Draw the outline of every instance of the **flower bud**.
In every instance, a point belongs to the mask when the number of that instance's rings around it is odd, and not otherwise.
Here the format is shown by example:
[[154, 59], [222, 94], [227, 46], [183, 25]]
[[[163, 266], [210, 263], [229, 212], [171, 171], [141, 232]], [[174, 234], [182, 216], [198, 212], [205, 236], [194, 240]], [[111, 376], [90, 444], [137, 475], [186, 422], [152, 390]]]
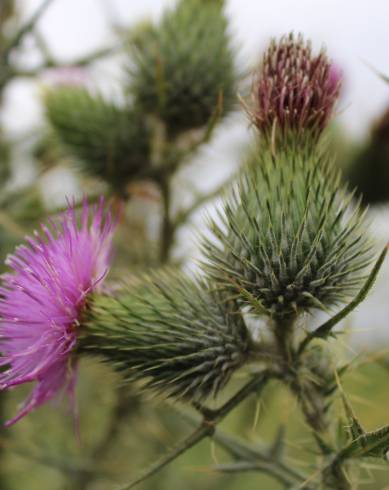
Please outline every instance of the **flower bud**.
[[98, 356], [119, 372], [129, 381], [140, 381], [145, 388], [163, 396], [179, 399], [199, 401], [210, 396], [216, 396], [237, 369], [248, 359], [249, 334], [242, 316], [234, 302], [223, 301], [219, 294], [210, 291], [205, 282], [197, 283], [179, 275], [170, 273], [166, 277], [160, 275], [150, 278], [114, 297], [104, 296], [95, 298], [88, 312], [89, 321], [85, 322], [80, 341], [80, 353]]
[[144, 115], [130, 108], [121, 108], [106, 100], [101, 95], [93, 95], [84, 88], [76, 86], [61, 86], [48, 92], [45, 99], [47, 118], [56, 137], [66, 153], [72, 157], [81, 170], [87, 174], [100, 178], [109, 184], [116, 193], [125, 193], [126, 185], [132, 180], [148, 176], [150, 169], [150, 137]]
[[278, 40], [272, 40], [264, 55], [253, 86], [253, 106], [250, 111], [253, 122], [264, 136], [270, 136], [273, 131], [280, 131], [282, 136], [289, 131], [300, 135], [307, 132], [316, 137], [320, 135], [328, 123], [341, 88], [341, 71], [329, 61], [323, 48], [317, 55], [312, 54], [311, 44], [303, 39], [302, 34], [296, 37], [292, 33]]
[[204, 239], [204, 250], [207, 256], [206, 265], [209, 279], [216, 281], [218, 288], [229, 290], [254, 312], [280, 319], [289, 317], [318, 308], [324, 310], [350, 299], [358, 290], [364, 279], [366, 266], [370, 263], [371, 255], [362, 213], [359, 207], [351, 204], [351, 196], [339, 187], [339, 176], [329, 161], [317, 150], [303, 153], [285, 149], [273, 155], [270, 149], [265, 149], [258, 153], [257, 159], [242, 177], [239, 184], [225, 201], [221, 219], [212, 223], [213, 239]]
[[208, 124], [212, 116], [218, 111], [225, 115], [232, 109], [236, 98], [237, 73], [226, 19], [223, 13], [221, 1], [189, 0], [180, 0], [175, 8], [167, 11], [158, 25], [145, 26], [131, 42], [129, 69], [129, 91], [145, 113], [159, 116], [164, 121], [170, 133], [178, 133], [182, 131], [199, 128]]

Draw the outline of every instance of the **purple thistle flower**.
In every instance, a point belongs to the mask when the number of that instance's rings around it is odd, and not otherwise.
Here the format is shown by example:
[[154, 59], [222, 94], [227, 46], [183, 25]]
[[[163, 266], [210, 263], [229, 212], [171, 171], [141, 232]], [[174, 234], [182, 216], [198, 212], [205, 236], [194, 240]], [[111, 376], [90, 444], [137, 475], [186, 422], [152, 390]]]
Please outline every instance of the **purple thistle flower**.
[[0, 361], [4, 370], [0, 375], [0, 387], [5, 390], [27, 382], [36, 382], [35, 387], [17, 416], [6, 423], [9, 427], [37, 407], [66, 390], [73, 400], [76, 374], [76, 362], [72, 353], [76, 345], [81, 316], [87, 303], [88, 295], [100, 287], [109, 267], [114, 224], [110, 212], [104, 212], [104, 201], [101, 197], [99, 204], [91, 209], [85, 199], [79, 223], [73, 204], [63, 215], [59, 224], [50, 221], [50, 228], [42, 224], [41, 234], [34, 232], [34, 238], [26, 237], [27, 244], [18, 247], [15, 253], [7, 258], [6, 263], [13, 269], [13, 273], [3, 275], [0, 291], [0, 350], [2, 354]]
[[323, 49], [318, 55], [313, 55], [310, 42], [305, 42], [301, 34], [296, 39], [292, 33], [287, 36], [282, 37], [279, 42], [273, 40], [263, 57], [259, 72], [253, 86], [254, 107], [250, 114], [257, 128], [266, 135], [270, 135], [274, 129], [280, 128], [283, 134], [287, 129], [297, 132], [308, 130], [314, 135], [319, 135], [326, 126], [330, 118], [341, 87], [342, 73], [335, 65], [331, 64]]

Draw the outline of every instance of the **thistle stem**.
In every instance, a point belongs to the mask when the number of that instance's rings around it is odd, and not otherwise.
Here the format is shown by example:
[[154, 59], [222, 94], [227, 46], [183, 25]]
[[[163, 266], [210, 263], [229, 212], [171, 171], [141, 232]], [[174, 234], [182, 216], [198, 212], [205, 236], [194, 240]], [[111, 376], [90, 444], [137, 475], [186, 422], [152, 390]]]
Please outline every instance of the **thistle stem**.
[[214, 410], [209, 409], [200, 405], [194, 406], [203, 416], [203, 420], [200, 426], [193, 431], [189, 436], [175, 446], [161, 459], [150, 466], [137, 478], [128, 484], [120, 488], [120, 490], [129, 490], [133, 488], [137, 485], [156, 473], [189, 449], [197, 444], [207, 437], [211, 437], [214, 434], [216, 425], [222, 421], [227, 415], [252, 393], [260, 393], [271, 377], [270, 373], [265, 372], [251, 380], [246, 384], [234, 395], [218, 409]]
[[279, 353], [285, 364], [288, 370], [292, 366], [293, 362], [294, 354], [293, 345], [294, 337], [293, 339], [294, 329], [295, 317], [285, 319], [281, 320], [274, 321], [273, 327], [274, 335]]
[[287, 380], [290, 388], [297, 398], [308, 425], [316, 432], [321, 432], [326, 429], [327, 424], [324, 418], [324, 409], [325, 403], [320, 397], [311, 381], [306, 381], [302, 380], [299, 372], [299, 364], [293, 344], [294, 325], [295, 317], [290, 319], [280, 320], [276, 321], [273, 326], [274, 334], [278, 349], [282, 360], [281, 371], [279, 377], [283, 380]]
[[26, 23], [21, 26], [21, 27], [6, 47], [2, 55], [4, 59], [7, 63], [9, 54], [14, 48], [18, 46], [26, 34], [32, 31], [36, 24], [43, 14], [54, 0], [44, 0], [41, 4], [36, 11]]
[[164, 264], [168, 262], [170, 258], [171, 249], [173, 244], [174, 238], [174, 226], [171, 220], [171, 195], [170, 180], [169, 176], [161, 178], [160, 187], [162, 202], [162, 219], [160, 239], [160, 263]]
[[[228, 452], [237, 462], [230, 465], [219, 465], [214, 468], [218, 471], [227, 472], [253, 471], [266, 473], [280, 482], [289, 488], [294, 485], [303, 483], [308, 479], [305, 475], [290, 467], [285, 463], [272, 455], [272, 447], [260, 446], [257, 442], [254, 446], [235, 436], [227, 433], [217, 427], [212, 437], [215, 442]], [[198, 420], [189, 414], [185, 413], [183, 415], [191, 424], [197, 424]], [[307, 490], [312, 487], [306, 486]], [[239, 464], [244, 466], [238, 467]]]

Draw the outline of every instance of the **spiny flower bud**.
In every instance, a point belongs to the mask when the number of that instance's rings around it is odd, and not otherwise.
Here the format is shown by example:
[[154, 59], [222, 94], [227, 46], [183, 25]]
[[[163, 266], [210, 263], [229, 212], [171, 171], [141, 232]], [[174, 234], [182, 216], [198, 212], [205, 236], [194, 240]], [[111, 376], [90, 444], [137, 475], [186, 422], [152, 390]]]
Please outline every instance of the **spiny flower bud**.
[[273, 39], [263, 57], [259, 71], [253, 86], [253, 107], [250, 111], [254, 123], [264, 135], [270, 136], [272, 131], [279, 130], [283, 135], [290, 130], [296, 133], [309, 132], [316, 136], [320, 134], [326, 126], [332, 114], [334, 106], [339, 94], [341, 85], [341, 74], [338, 68], [330, 62], [323, 48], [317, 56], [312, 53], [311, 43], [304, 40], [301, 34], [297, 38], [291, 33], [277, 41]]
[[364, 278], [365, 270], [371, 259], [370, 244], [366, 237], [363, 215], [358, 206], [354, 208], [351, 204], [352, 197], [339, 188], [339, 175], [318, 150], [307, 152], [280, 151], [274, 156], [269, 149], [263, 149], [258, 155], [257, 160], [242, 177], [238, 186], [226, 201], [218, 222], [211, 222], [215, 240], [204, 240], [204, 247], [208, 260], [206, 264], [210, 280], [214, 280], [220, 288], [228, 290], [239, 298], [242, 303], [251, 307], [251, 311], [277, 318], [289, 317], [316, 308], [325, 310], [350, 298], [360, 287]]
[[124, 194], [128, 183], [132, 180], [148, 176], [150, 171], [150, 136], [144, 116], [132, 108], [122, 108], [106, 100], [100, 95], [94, 95], [84, 88], [76, 86], [60, 86], [47, 93], [45, 100], [47, 117], [54, 134], [67, 154], [74, 158], [81, 170], [86, 173], [100, 178], [109, 184], [118, 194]]
[[175, 7], [164, 14], [159, 25], [145, 26], [131, 43], [131, 58], [129, 64], [129, 91], [145, 113], [159, 116], [165, 123], [169, 131], [175, 133], [207, 125], [214, 114], [221, 109], [224, 116], [233, 109], [238, 77], [226, 19], [222, 11], [223, 1], [180, 0]]
[[168, 397], [199, 401], [209, 396], [215, 396], [226, 384], [234, 372], [248, 359], [249, 335], [242, 316], [234, 301], [225, 301], [216, 293], [211, 293], [205, 283], [197, 283], [179, 275], [170, 273], [165, 277], [160, 274], [115, 297], [96, 297], [88, 313], [89, 317], [80, 339], [80, 352], [99, 356], [106, 361], [129, 381], [143, 381], [143, 387]]

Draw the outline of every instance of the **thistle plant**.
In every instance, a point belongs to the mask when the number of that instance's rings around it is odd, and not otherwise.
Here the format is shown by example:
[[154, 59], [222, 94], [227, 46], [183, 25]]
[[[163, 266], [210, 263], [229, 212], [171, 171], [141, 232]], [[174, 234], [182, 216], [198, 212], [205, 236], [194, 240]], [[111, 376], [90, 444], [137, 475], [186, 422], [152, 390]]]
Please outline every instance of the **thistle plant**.
[[[135, 487], [209, 436], [232, 456], [232, 463], [216, 466], [214, 470], [235, 473], [251, 470], [268, 474], [286, 488], [345, 490], [358, 487], [359, 480], [350, 473], [368, 458], [385, 460], [389, 446], [389, 427], [367, 432], [358, 420], [342, 387], [342, 377], [352, 363], [333, 364], [334, 341], [341, 333], [336, 326], [364, 300], [375, 281], [386, 254], [386, 247], [379, 255], [370, 237], [364, 208], [344, 186], [327, 147], [321, 143], [340, 92], [341, 77], [323, 49], [317, 56], [302, 36], [289, 35], [271, 42], [256, 73], [249, 115], [260, 138], [255, 159], [244, 166], [238, 179], [224, 192], [223, 203], [201, 242], [203, 257], [196, 276], [167, 263], [180, 219], [171, 210], [172, 177], [181, 164], [209, 139], [218, 120], [232, 108], [237, 77], [221, 2], [186, 0], [165, 14], [158, 26], [147, 26], [135, 39], [129, 62], [129, 104], [120, 108], [80, 88], [58, 87], [45, 98], [49, 122], [61, 144], [80, 160], [81, 170], [104, 179], [125, 201], [129, 196], [123, 191], [132, 178], [152, 178], [160, 190], [162, 218], [160, 267], [129, 280], [123, 270], [123, 280], [110, 286], [108, 280], [114, 224], [102, 198], [94, 208], [83, 202], [79, 217], [73, 204], [58, 221], [51, 221], [6, 260], [10, 270], [2, 279], [0, 306], [1, 386], [5, 390], [27, 382], [36, 383], [30, 398], [9, 425], [65, 390], [73, 397], [78, 360], [93, 356], [119, 373], [123, 389], [134, 389], [176, 402], [183, 416], [198, 426], [121, 490]], [[274, 389], [276, 384], [285, 386], [296, 400], [315, 444], [315, 468], [302, 471], [284, 457], [284, 440], [280, 434], [272, 444], [256, 445], [222, 431], [218, 424], [251, 395], [261, 396], [263, 389]], [[329, 316], [321, 325], [313, 328], [313, 317], [320, 310]], [[232, 395], [230, 382], [239, 372], [242, 386]], [[188, 138], [194, 128], [201, 131], [194, 143]], [[200, 65], [207, 76], [198, 77]]]

